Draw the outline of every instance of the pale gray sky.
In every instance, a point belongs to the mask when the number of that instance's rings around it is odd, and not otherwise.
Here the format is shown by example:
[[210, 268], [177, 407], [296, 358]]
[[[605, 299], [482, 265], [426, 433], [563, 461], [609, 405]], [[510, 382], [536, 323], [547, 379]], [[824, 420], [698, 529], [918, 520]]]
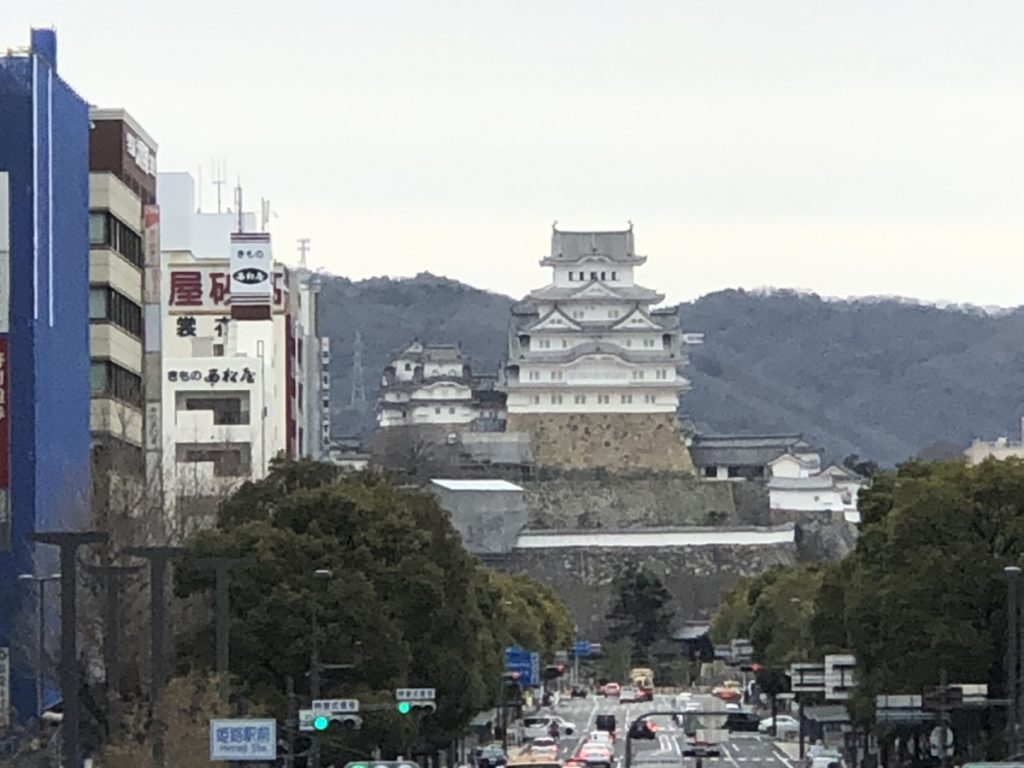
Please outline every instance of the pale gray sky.
[[1024, 2], [718, 0], [659, 2], [432, 0], [301, 0], [263, 4], [233, 0], [183, 0], [154, 4], [112, 0], [36, 0], [6, 6], [0, 17], [0, 46], [26, 44], [30, 25], [57, 27], [63, 76], [93, 104], [128, 108], [160, 143], [161, 170], [209, 170], [211, 157], [226, 157], [230, 175], [241, 174], [248, 201], [269, 196], [280, 217], [274, 222], [275, 252], [291, 261], [298, 236], [312, 238], [313, 264], [353, 278], [431, 272], [518, 296], [548, 279], [536, 260], [547, 250], [552, 220], [564, 228], [615, 229], [634, 221], [638, 250], [650, 257], [641, 281], [679, 301], [726, 287], [793, 286], [832, 296], [889, 294], [990, 305], [1024, 304], [1019, 262], [1024, 249]]

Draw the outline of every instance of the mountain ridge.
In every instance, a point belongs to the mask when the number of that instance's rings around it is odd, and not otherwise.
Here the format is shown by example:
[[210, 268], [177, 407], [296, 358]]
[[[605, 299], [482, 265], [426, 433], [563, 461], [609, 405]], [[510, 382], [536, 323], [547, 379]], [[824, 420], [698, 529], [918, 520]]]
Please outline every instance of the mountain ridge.
[[[964, 447], [974, 437], [992, 438], [1016, 429], [1023, 411], [1018, 380], [1024, 369], [1024, 309], [932, 304], [902, 297], [826, 299], [809, 292], [773, 288], [752, 290], [724, 289], [677, 305], [683, 331], [705, 333], [705, 343], [693, 352], [688, 373], [694, 389], [683, 397], [681, 410], [704, 432], [802, 432], [835, 459], [853, 452], [891, 466], [938, 442]], [[505, 355], [510, 307], [518, 300], [425, 271], [411, 278], [376, 277], [358, 281], [323, 273], [319, 321], [332, 341], [332, 404], [335, 435], [368, 435], [373, 429], [373, 404], [388, 357], [412, 340], [459, 343], [477, 372], [495, 372]], [[355, 331], [363, 337], [363, 377], [368, 401], [350, 406]]]

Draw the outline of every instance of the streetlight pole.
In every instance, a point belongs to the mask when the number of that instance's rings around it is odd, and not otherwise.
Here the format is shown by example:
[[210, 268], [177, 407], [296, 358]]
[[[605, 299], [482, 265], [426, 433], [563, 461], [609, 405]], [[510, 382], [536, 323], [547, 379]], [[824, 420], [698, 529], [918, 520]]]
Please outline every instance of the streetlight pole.
[[1008, 757], [1012, 758], [1018, 752], [1018, 693], [1017, 689], [1018, 673], [1018, 587], [1021, 568], [1017, 566], [1008, 566], [1003, 569], [1007, 579], [1007, 645], [1005, 661], [1006, 671], [1006, 695], [1008, 700], [1006, 734]]
[[37, 718], [42, 716], [44, 709], [44, 681], [45, 659], [45, 588], [47, 582], [59, 580], [61, 576], [60, 572], [46, 576], [36, 576], [32, 574], [19, 574], [18, 579], [24, 581], [31, 581], [35, 583], [37, 591], [37, 638], [36, 659], [37, 665], [36, 688]]
[[[320, 685], [321, 665], [319, 655], [318, 630], [318, 604], [315, 595], [311, 609], [311, 649], [310, 688], [311, 698], [317, 700], [320, 696]], [[320, 768], [320, 744], [318, 735], [314, 735], [311, 743], [309, 760], [311, 768]], [[317, 569], [313, 575], [318, 580], [325, 581], [333, 576], [331, 569]]]
[[227, 704], [230, 697], [229, 661], [229, 633], [230, 629], [229, 596], [230, 572], [234, 569], [245, 566], [249, 562], [247, 558], [213, 557], [200, 559], [197, 564], [202, 567], [214, 569], [216, 574], [216, 664], [219, 681], [219, 691], [221, 699]]
[[58, 546], [60, 555], [61, 609], [61, 640], [60, 685], [64, 705], [62, 729], [63, 762], [65, 768], [80, 768], [79, 729], [79, 678], [77, 662], [77, 555], [80, 547], [95, 544], [106, 543], [109, 534], [94, 531], [80, 532], [63, 531], [31, 534], [30, 539], [38, 543]]
[[148, 560], [150, 568], [149, 581], [151, 610], [150, 623], [151, 636], [150, 649], [150, 712], [153, 724], [153, 758], [158, 768], [164, 768], [164, 724], [159, 712], [158, 703], [161, 691], [166, 681], [165, 664], [165, 578], [168, 561], [184, 552], [184, 548], [171, 546], [147, 546], [127, 549], [124, 554]]

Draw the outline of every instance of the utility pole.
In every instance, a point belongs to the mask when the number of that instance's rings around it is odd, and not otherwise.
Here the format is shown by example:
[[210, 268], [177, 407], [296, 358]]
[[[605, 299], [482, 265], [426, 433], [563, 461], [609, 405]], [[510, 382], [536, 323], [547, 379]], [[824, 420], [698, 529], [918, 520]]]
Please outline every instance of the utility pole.
[[184, 552], [184, 548], [172, 546], [149, 546], [126, 549], [125, 554], [148, 560], [150, 569], [149, 582], [151, 608], [150, 625], [150, 660], [151, 664], [150, 697], [150, 714], [152, 719], [153, 737], [153, 758], [159, 768], [164, 767], [164, 724], [159, 712], [159, 696], [166, 681], [165, 662], [165, 635], [166, 629], [165, 580], [168, 561]]
[[947, 752], [946, 742], [947, 738], [949, 695], [948, 675], [946, 669], [942, 667], [940, 681], [941, 696], [939, 708], [940, 729], [939, 738], [939, 753], [940, 763], [943, 768], [948, 768], [950, 761]]
[[246, 558], [213, 557], [200, 559], [197, 564], [201, 567], [214, 569], [216, 574], [216, 666], [219, 682], [219, 691], [221, 699], [226, 703], [230, 698], [229, 643], [230, 622], [229, 605], [229, 595], [230, 573], [233, 569], [244, 567], [252, 561]]
[[1005, 661], [1006, 687], [1006, 696], [1009, 701], [1007, 708], [1006, 736], [1008, 757], [1012, 758], [1018, 751], [1018, 692], [1017, 688], [1018, 678], [1018, 587], [1021, 568], [1016, 566], [1008, 566], [1003, 569], [1007, 579], [1007, 644]]
[[120, 593], [124, 577], [142, 571], [142, 566], [93, 566], [88, 569], [104, 581], [105, 601], [105, 610], [103, 651], [108, 710], [111, 735], [117, 735], [120, 725]]
[[284, 758], [284, 768], [294, 768], [294, 749], [295, 733], [297, 729], [297, 699], [294, 688], [294, 681], [291, 675], [286, 676], [286, 690], [288, 706], [285, 724], [286, 742], [286, 754]]
[[80, 547], [107, 542], [108, 534], [94, 531], [80, 532], [65, 532], [32, 533], [29, 538], [38, 543], [58, 546], [60, 553], [61, 610], [61, 640], [60, 685], [64, 703], [62, 738], [64, 768], [80, 768], [79, 725], [79, 678], [77, 662], [77, 555]]
[[[311, 699], [320, 699], [320, 679], [322, 667], [319, 656], [318, 625], [318, 603], [315, 595], [311, 610], [311, 646], [310, 687]], [[309, 763], [310, 768], [320, 768], [320, 743], [318, 734], [314, 734], [310, 748]], [[317, 569], [314, 573], [314, 578], [325, 582], [333, 576], [333, 572], [329, 569]]]

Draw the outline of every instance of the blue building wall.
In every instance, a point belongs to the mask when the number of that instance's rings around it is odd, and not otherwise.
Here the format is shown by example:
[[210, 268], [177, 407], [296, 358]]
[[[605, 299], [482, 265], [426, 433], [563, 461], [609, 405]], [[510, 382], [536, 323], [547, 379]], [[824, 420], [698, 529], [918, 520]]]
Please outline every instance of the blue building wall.
[[[56, 38], [51, 30], [32, 30], [32, 53], [0, 55], [0, 170], [9, 173], [10, 286], [9, 373], [11, 548], [0, 552], [0, 646], [12, 647], [12, 703], [20, 715], [35, 713], [34, 645], [25, 646], [25, 637], [33, 638], [35, 595], [31, 583], [17, 581], [17, 573], [56, 571], [55, 553], [43, 546], [36, 552], [28, 537], [36, 531], [84, 527], [87, 520], [90, 464], [88, 274], [88, 106], [56, 73]], [[58, 590], [51, 584], [50, 603], [55, 604]]]

